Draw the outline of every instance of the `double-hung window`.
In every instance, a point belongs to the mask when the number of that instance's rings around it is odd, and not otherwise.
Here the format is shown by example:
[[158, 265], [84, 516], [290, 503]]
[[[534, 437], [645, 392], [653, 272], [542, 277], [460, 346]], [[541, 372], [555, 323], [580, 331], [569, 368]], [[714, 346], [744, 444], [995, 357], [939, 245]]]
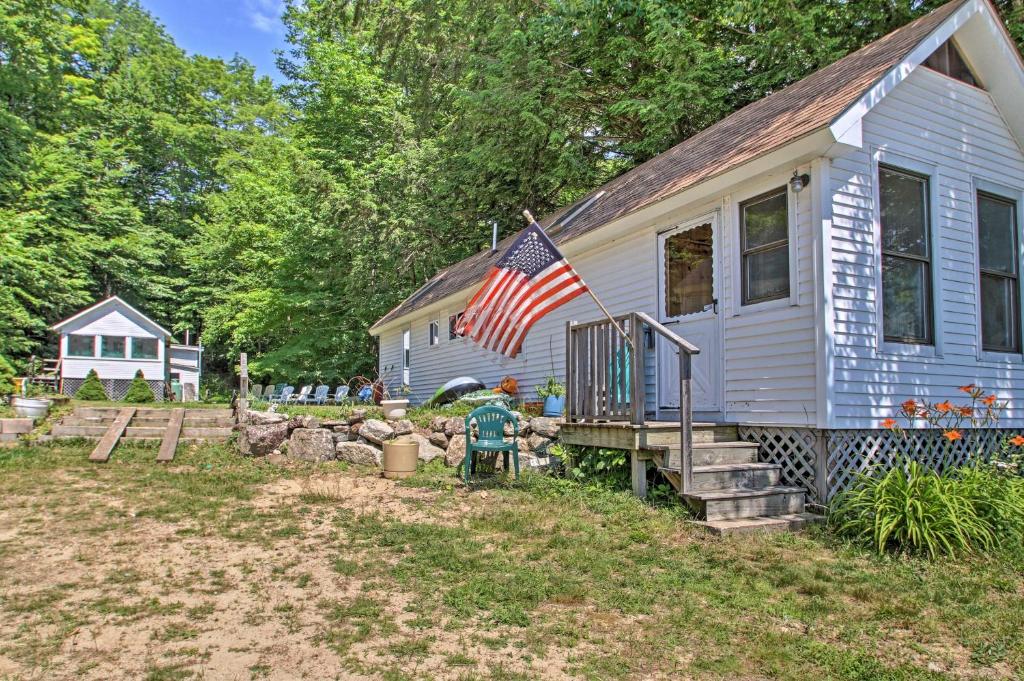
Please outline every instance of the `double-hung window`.
[[158, 359], [158, 339], [152, 338], [133, 337], [131, 340], [131, 357], [134, 359], [142, 359], [153, 360]]
[[126, 337], [120, 336], [101, 336], [101, 357], [106, 358], [124, 358], [126, 355]]
[[741, 203], [739, 207], [740, 217], [741, 275], [742, 304], [747, 305], [786, 297], [790, 295], [788, 212], [787, 190], [784, 186], [780, 188]]
[[428, 333], [428, 343], [431, 347], [439, 344], [439, 321], [434, 321], [429, 322]]
[[932, 305], [932, 256], [930, 238], [929, 181], [927, 177], [888, 166], [880, 166], [878, 171], [880, 209], [883, 323], [885, 341], [890, 342], [930, 345], [934, 343]]
[[69, 334], [67, 344], [67, 353], [69, 357], [94, 357], [95, 353], [95, 343], [96, 337], [91, 335], [83, 335]]
[[982, 348], [986, 351], [1017, 353], [1021, 351], [1017, 219], [1017, 207], [1016, 202], [991, 194], [979, 192], [977, 196], [977, 222], [979, 251], [981, 330]]

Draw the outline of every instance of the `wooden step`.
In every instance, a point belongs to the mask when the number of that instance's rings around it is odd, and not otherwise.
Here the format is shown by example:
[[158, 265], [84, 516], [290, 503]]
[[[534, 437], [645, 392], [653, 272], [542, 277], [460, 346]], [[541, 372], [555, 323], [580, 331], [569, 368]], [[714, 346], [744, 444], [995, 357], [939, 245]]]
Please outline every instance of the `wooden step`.
[[163, 462], [171, 461], [174, 456], [184, 420], [185, 412], [183, 408], [173, 410], [165, 431], [156, 461]]
[[[51, 435], [55, 438], [67, 439], [72, 438], [81, 438], [96, 439], [101, 438], [110, 427], [103, 425], [84, 426], [78, 425], [66, 425], [59, 423], [52, 426]], [[230, 427], [192, 427], [185, 423], [180, 436], [184, 439], [200, 439], [207, 440], [228, 439], [234, 430]], [[121, 438], [132, 440], [162, 440], [166, 429], [166, 424], [162, 427], [144, 427], [128, 426]]]
[[[739, 464], [725, 464], [693, 467], [693, 490], [698, 491], [711, 491], [731, 489], [759, 489], [778, 485], [781, 473], [781, 466], [777, 464], [765, 463], [741, 463]], [[678, 469], [659, 468], [659, 470], [678, 474]]]
[[127, 407], [120, 410], [116, 418], [103, 435], [89, 456], [89, 461], [100, 462], [104, 462], [108, 461], [113, 449], [116, 445], [124, 432], [135, 411], [135, 407]]
[[[734, 440], [733, 442], [716, 442], [694, 443], [692, 450], [692, 460], [694, 466], [704, 466], [730, 464], [757, 463], [759, 444]], [[668, 453], [668, 462], [665, 466], [679, 469], [679, 448], [677, 444], [652, 447], [648, 450], [662, 456]]]
[[[694, 423], [692, 430], [692, 444], [734, 442], [739, 440], [737, 428], [734, 424]], [[658, 424], [657, 428], [646, 426], [642, 429], [641, 441], [643, 447], [660, 446], [679, 446], [681, 431], [678, 423], [665, 424]]]
[[825, 516], [805, 512], [775, 516], [697, 521], [689, 521], [694, 525], [698, 526], [712, 534], [721, 536], [750, 534], [754, 533], [799, 532], [813, 525], [825, 523]]
[[802, 488], [775, 485], [758, 489], [739, 489], [696, 491], [683, 497], [702, 520], [719, 520], [804, 513], [805, 492]]

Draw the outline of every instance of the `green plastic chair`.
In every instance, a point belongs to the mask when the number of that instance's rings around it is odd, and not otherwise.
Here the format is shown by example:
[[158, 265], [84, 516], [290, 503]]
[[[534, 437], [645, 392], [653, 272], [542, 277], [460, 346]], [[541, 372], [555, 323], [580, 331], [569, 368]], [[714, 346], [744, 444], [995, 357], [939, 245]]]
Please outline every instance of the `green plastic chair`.
[[[476, 459], [473, 455], [478, 452], [502, 452], [505, 470], [508, 470], [509, 454], [511, 452], [513, 460], [515, 476], [518, 481], [520, 475], [518, 446], [517, 439], [519, 434], [518, 421], [514, 414], [500, 406], [486, 405], [473, 410], [465, 419], [466, 439], [466, 453], [463, 465], [465, 483], [469, 483], [470, 473], [476, 471]], [[504, 433], [505, 423], [512, 423], [513, 433], [511, 442], [506, 441]], [[478, 432], [478, 441], [472, 442], [471, 421], [476, 421]]]

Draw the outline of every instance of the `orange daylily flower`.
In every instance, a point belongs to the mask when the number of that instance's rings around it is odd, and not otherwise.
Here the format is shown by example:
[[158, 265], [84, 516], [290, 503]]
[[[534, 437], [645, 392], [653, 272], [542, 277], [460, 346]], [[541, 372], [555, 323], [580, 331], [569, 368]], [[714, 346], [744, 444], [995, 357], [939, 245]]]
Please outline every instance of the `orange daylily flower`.
[[947, 413], [953, 409], [953, 405], [949, 401], [945, 401], [940, 403], [935, 404], [934, 407], [939, 413]]
[[973, 384], [968, 384], [970, 385], [961, 386], [959, 389], [963, 392], [970, 394], [974, 391], [976, 386]]
[[981, 399], [981, 402], [987, 406], [991, 406], [995, 403], [997, 399], [996, 395], [992, 394], [985, 397]]
[[892, 418], [886, 418], [881, 423], [882, 427], [886, 429], [891, 430], [895, 428], [897, 424], [896, 420]]
[[1024, 436], [1018, 435], [1010, 439], [1010, 443], [1014, 445], [1019, 447], [1024, 445]]
[[912, 415], [916, 412], [917, 408], [917, 404], [914, 399], [910, 399], [902, 403], [902, 411], [908, 415]]
[[951, 442], [962, 439], [962, 434], [959, 430], [953, 429], [943, 433], [943, 437], [947, 438]]
[[973, 416], [973, 408], [970, 406], [961, 406], [959, 409], [960, 416], [969, 417]]

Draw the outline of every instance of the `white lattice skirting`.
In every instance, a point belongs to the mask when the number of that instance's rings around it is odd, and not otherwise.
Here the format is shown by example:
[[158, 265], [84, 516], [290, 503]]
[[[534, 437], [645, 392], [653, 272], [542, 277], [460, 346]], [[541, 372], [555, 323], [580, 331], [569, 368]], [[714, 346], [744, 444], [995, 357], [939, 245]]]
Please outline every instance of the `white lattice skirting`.
[[937, 429], [908, 430], [905, 439], [893, 431], [866, 429], [821, 430], [817, 429], [768, 426], [739, 426], [740, 439], [760, 443], [760, 461], [780, 464], [782, 481], [787, 484], [804, 487], [808, 492], [808, 500], [814, 503], [826, 503], [851, 485], [859, 473], [865, 473], [874, 465], [890, 468], [899, 454], [910, 457], [938, 470], [959, 466], [997, 451], [1006, 439], [1022, 432], [1014, 429], [966, 429], [962, 440], [950, 444]]
[[[113, 401], [123, 400], [131, 384], [132, 379], [99, 379], [109, 399]], [[63, 390], [64, 394], [74, 397], [84, 382], [84, 378], [63, 378]], [[157, 401], [164, 401], [165, 382], [161, 380], [146, 380], [153, 392]]]

